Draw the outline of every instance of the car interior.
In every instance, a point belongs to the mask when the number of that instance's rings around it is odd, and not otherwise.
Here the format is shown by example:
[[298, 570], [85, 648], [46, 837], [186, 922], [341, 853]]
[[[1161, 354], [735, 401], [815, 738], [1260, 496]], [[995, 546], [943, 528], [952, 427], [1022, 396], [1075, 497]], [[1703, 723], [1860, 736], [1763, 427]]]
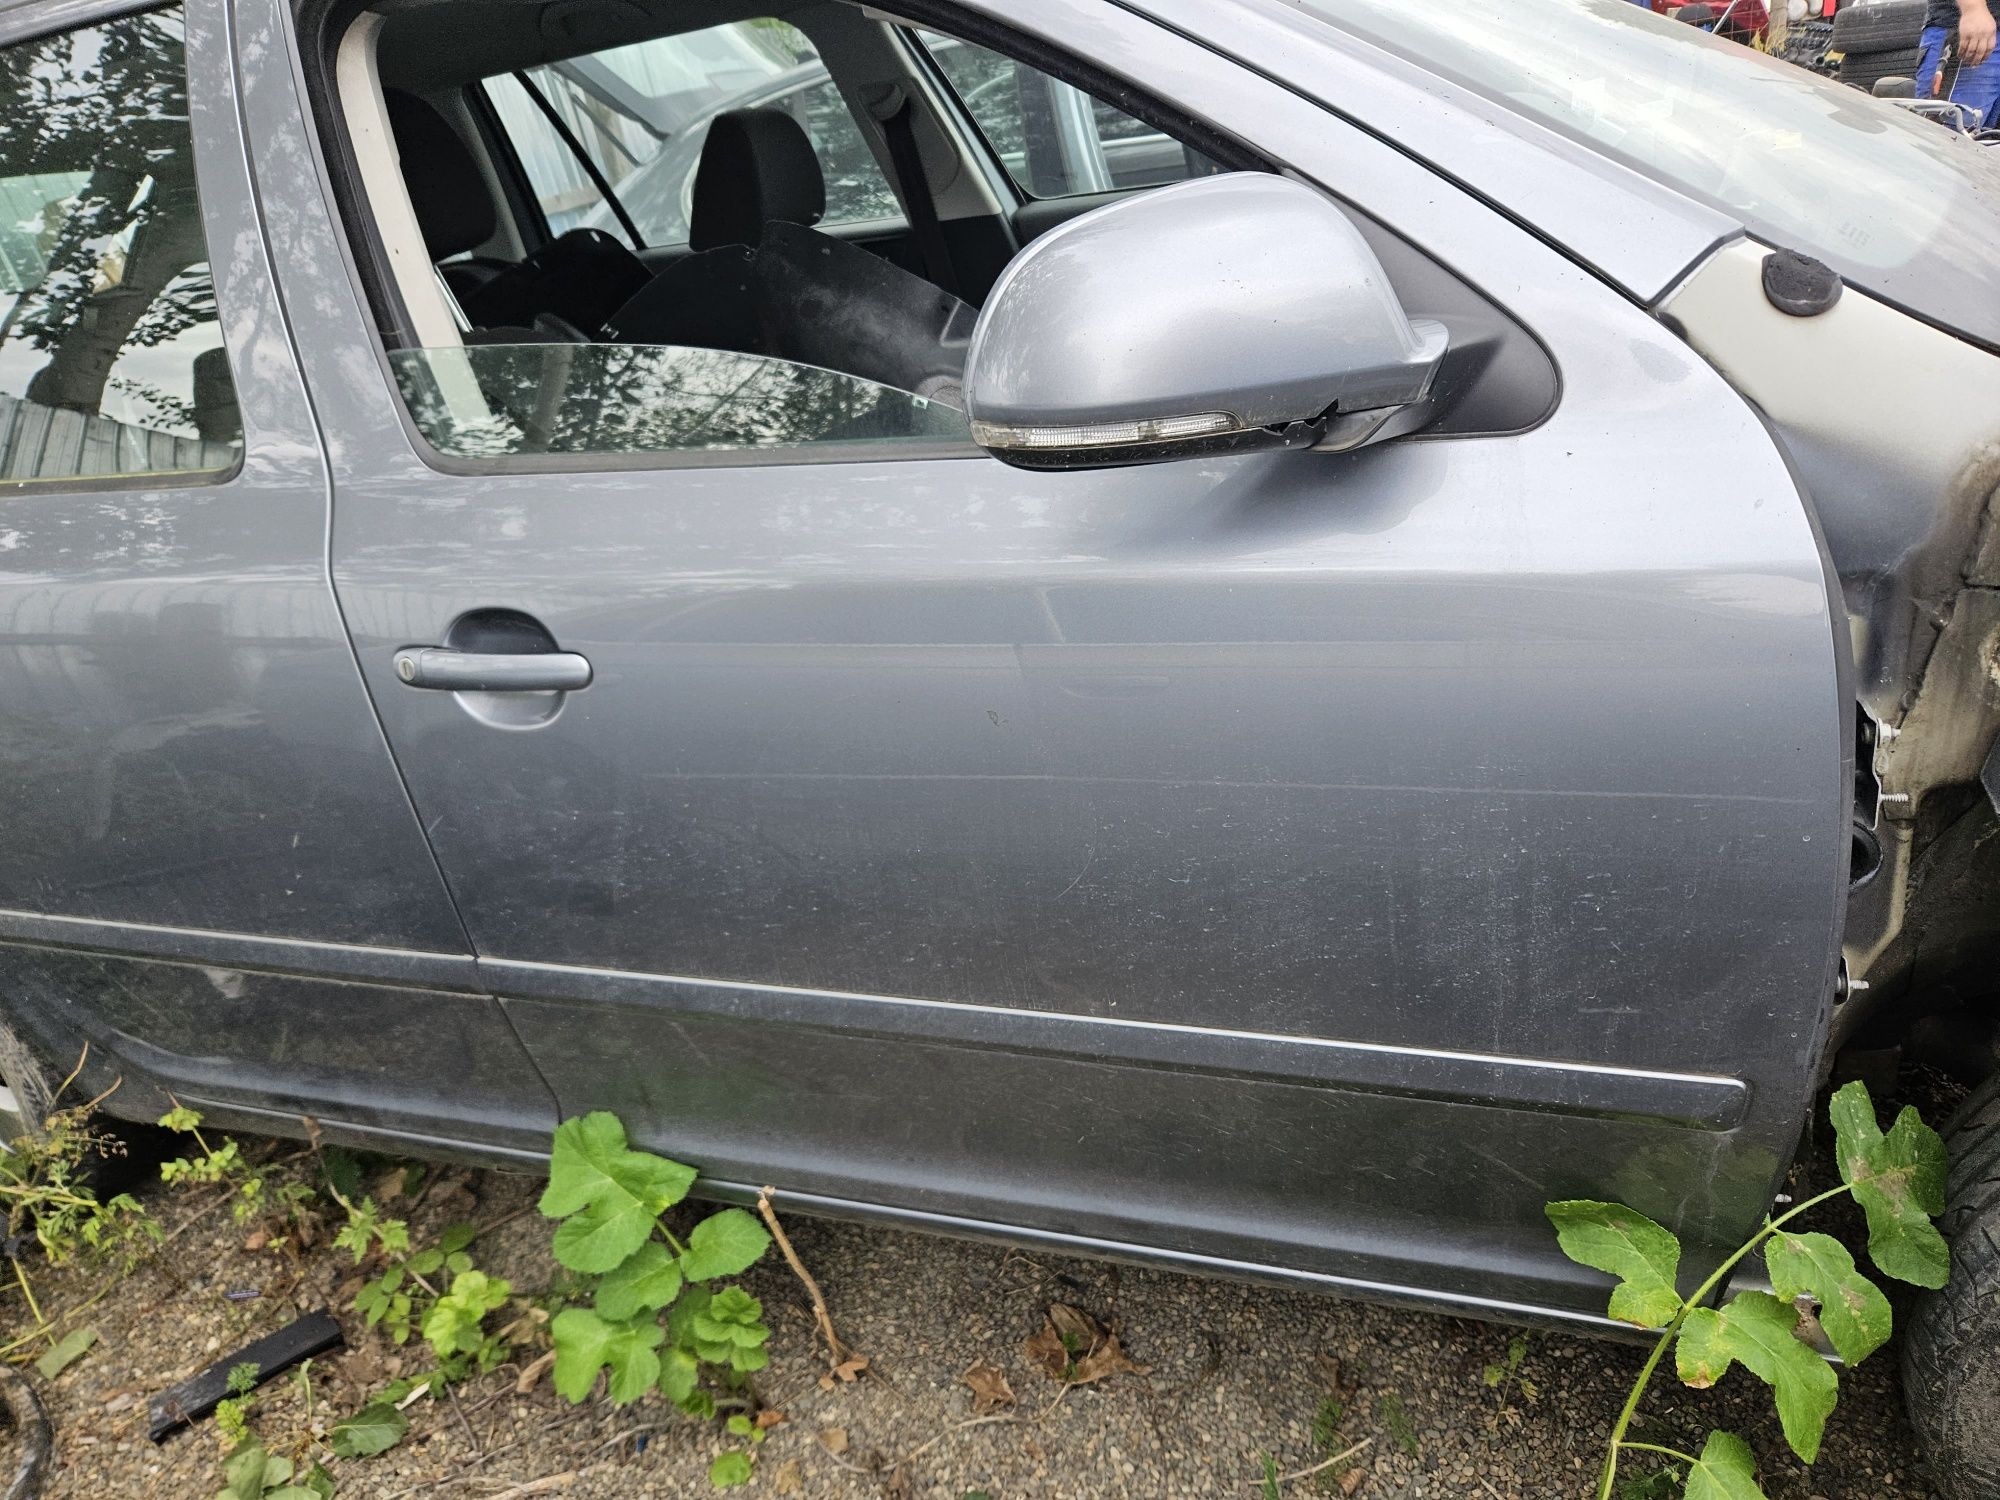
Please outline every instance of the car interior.
[[982, 42], [946, 36], [837, 0], [774, 8], [738, 0], [392, 0], [328, 28], [338, 112], [329, 155], [352, 218], [373, 228], [364, 270], [391, 351], [580, 343], [726, 351], [828, 370], [957, 407], [966, 348], [979, 305], [1019, 246], [1074, 216], [1135, 191], [1255, 163], [1244, 152], [1152, 107], [1105, 79], [1094, 95]]
[[[826, 0], [303, 0], [302, 55], [332, 190], [415, 436], [443, 459], [553, 467], [642, 467], [670, 454], [812, 449], [814, 459], [871, 458], [888, 439], [947, 454], [977, 454], [963, 408], [964, 362], [977, 313], [1013, 256], [1036, 238], [1097, 207], [1217, 173], [1275, 170], [1252, 149], [1093, 63], [938, 0], [896, 0], [897, 11]], [[1532, 336], [1475, 287], [1391, 230], [1349, 210], [1410, 312], [1446, 324], [1451, 342], [1425, 415], [1424, 437], [1523, 430], [1541, 420], [1556, 399], [1556, 372]]]

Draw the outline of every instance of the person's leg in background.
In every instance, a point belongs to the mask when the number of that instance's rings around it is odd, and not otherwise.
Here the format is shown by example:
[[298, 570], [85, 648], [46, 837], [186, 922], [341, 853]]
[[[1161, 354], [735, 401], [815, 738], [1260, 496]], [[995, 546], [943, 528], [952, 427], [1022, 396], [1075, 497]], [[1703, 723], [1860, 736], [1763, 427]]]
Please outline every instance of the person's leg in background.
[[1996, 51], [1976, 68], [1961, 69], [1952, 84], [1950, 95], [1952, 101], [1968, 107], [1976, 114], [1981, 125], [1988, 128], [2000, 127], [2000, 51]]
[[[1993, 125], [2000, 116], [2000, 42], [2000, 0], [1956, 0], [1958, 14], [1956, 64], [1948, 64], [1933, 97], [1942, 92], [1953, 102], [1965, 107], [1973, 115], [1975, 128]], [[1935, 0], [1929, 7], [1933, 20], [1951, 7]]]
[[1920, 99], [1933, 97], [1944, 48], [1953, 33], [1945, 27], [1927, 25], [1920, 34], [1920, 55], [1916, 72], [1916, 96]]

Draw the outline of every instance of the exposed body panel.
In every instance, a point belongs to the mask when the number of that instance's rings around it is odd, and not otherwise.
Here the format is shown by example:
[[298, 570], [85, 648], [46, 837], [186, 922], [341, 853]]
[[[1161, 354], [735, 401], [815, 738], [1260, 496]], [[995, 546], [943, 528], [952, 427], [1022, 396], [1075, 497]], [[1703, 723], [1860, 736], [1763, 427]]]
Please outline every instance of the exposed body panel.
[[[287, 251], [279, 276], [314, 322], [301, 354], [335, 460], [334, 577], [374, 696], [482, 963], [567, 1111], [613, 1107], [643, 1140], [731, 1175], [849, 1202], [1347, 1279], [1358, 1290], [1580, 1312], [1602, 1294], [1554, 1251], [1539, 1205], [1554, 1196], [1626, 1197], [1684, 1232], [1693, 1275], [1758, 1220], [1799, 1128], [1831, 990], [1848, 787], [1841, 668], [1821, 556], [1799, 494], [1763, 427], [1714, 372], [1629, 302], [1404, 155], [1113, 6], [1029, 5], [1004, 20], [1103, 58], [1454, 261], [1543, 337], [1569, 383], [1554, 417], [1522, 435], [1074, 475], [1025, 475], [978, 457], [583, 473], [449, 474], [425, 464], [406, 433], [281, 78], [251, 79], [256, 166]], [[506, 730], [395, 678], [391, 659], [479, 607], [525, 611], [595, 673], [541, 728]]]
[[1773, 421], [1812, 495], [1854, 624], [1859, 672], [1857, 699], [1874, 723], [1867, 783], [1876, 794], [1855, 811], [1880, 846], [1881, 868], [1856, 892], [1844, 941], [1849, 970], [1870, 987], [1842, 1016], [1846, 1032], [1914, 991], [1979, 994], [1990, 987], [2000, 922], [1993, 900], [1993, 806], [1976, 791], [2000, 722], [2000, 532], [2000, 358], [1849, 288], [1830, 309], [1811, 319], [1787, 318], [1763, 297], [1760, 249], [1746, 244], [1716, 257], [1675, 292], [1662, 311]]
[[[1865, 624], [1858, 657], [1860, 698], [1876, 718], [1894, 723], [1908, 710], [1943, 620], [1961, 587], [2000, 587], [2000, 546], [1988, 514], [2000, 482], [2000, 358], [1857, 292], [1846, 292], [1829, 311], [1810, 319], [1787, 317], [1762, 294], [1762, 249], [1746, 242], [1713, 259], [1663, 304], [1662, 312], [1779, 427], [1812, 495], [1852, 614]], [[1949, 779], [1975, 780], [1980, 756], [1974, 752]], [[1891, 793], [1916, 788], [1884, 782]]]

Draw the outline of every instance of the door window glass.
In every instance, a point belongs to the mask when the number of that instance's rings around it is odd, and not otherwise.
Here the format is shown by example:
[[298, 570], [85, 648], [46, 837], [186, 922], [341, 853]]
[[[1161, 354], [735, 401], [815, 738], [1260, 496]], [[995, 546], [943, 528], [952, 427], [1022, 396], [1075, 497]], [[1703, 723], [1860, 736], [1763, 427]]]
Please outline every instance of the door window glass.
[[51, 480], [225, 470], [235, 466], [241, 426], [226, 364], [197, 195], [188, 111], [182, 16], [178, 8], [122, 18], [0, 49], [0, 481]]
[[1056, 198], [1161, 185], [1221, 170], [1215, 163], [1141, 120], [1046, 73], [981, 46], [921, 30], [917, 34], [1020, 192], [1030, 197]]
[[617, 455], [784, 449], [829, 444], [968, 441], [967, 418], [956, 408], [835, 371], [753, 355], [673, 346], [549, 343], [392, 351], [389, 358], [414, 421], [426, 440], [445, 457], [494, 460], [525, 455]]
[[[780, 108], [798, 120], [814, 143], [826, 181], [826, 224], [837, 225], [898, 217], [899, 205], [856, 122], [807, 36], [783, 21], [760, 18], [620, 47], [525, 72], [529, 81], [562, 119], [629, 213], [646, 245], [686, 244], [694, 178], [710, 121], [725, 111], [754, 107]], [[553, 232], [592, 226], [624, 237], [618, 217], [540, 109], [510, 74], [487, 79], [486, 89]]]

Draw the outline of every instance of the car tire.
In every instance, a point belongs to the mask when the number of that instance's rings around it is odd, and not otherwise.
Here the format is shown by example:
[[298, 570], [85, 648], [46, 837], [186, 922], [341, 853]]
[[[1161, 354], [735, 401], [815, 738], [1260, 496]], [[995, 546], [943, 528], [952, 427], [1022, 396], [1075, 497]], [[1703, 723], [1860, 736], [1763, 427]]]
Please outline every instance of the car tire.
[[1927, 0], [1882, 0], [1876, 3], [1843, 8], [1835, 17], [1830, 50], [1853, 56], [1917, 48], [1926, 18]]
[[63, 1080], [53, 1075], [12, 1027], [0, 1020], [0, 1146], [7, 1146], [23, 1136], [39, 1140], [45, 1122], [55, 1107], [55, 1097]]
[[1920, 59], [1920, 48], [1910, 47], [1899, 50], [1846, 56], [1839, 65], [1838, 80], [1867, 92], [1879, 78], [1894, 76], [1915, 77]]
[[1947, 1127], [1946, 1140], [1951, 1157], [1945, 1213], [1939, 1224], [1951, 1246], [1951, 1277], [1946, 1287], [1917, 1298], [1900, 1341], [1905, 1403], [1936, 1489], [1949, 1500], [1989, 1500], [2000, 1493], [2000, 1374], [2000, 1075], [1995, 1075], [1971, 1095]]

